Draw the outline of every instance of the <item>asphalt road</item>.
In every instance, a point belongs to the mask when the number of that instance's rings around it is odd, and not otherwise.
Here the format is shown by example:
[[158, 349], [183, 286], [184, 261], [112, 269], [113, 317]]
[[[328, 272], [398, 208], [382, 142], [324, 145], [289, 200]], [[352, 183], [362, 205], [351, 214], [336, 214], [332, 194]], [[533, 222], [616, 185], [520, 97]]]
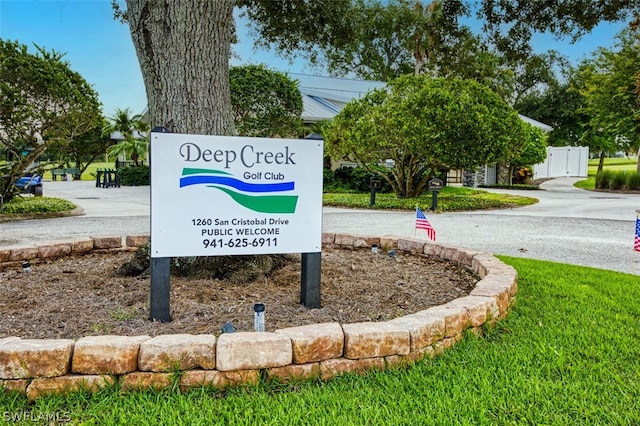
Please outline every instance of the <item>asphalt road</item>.
[[[577, 178], [559, 178], [544, 183], [541, 191], [516, 191], [492, 190], [529, 196], [540, 199], [537, 204], [513, 209], [473, 212], [426, 214], [436, 231], [438, 242], [484, 250], [497, 254], [554, 261], [636, 274], [640, 273], [639, 255], [633, 249], [636, 212], [640, 207], [640, 194], [614, 194], [581, 190], [572, 187]], [[144, 234], [150, 233], [149, 210], [149, 187], [97, 188], [91, 181], [74, 181], [70, 182], [45, 182], [44, 195], [69, 199], [84, 209], [86, 214], [82, 216], [52, 219], [0, 223], [0, 246], [19, 246], [91, 236], [106, 236]], [[414, 228], [414, 212], [408, 212], [323, 208], [323, 232], [347, 232], [362, 235], [391, 235], [426, 238], [425, 231], [416, 232]]]

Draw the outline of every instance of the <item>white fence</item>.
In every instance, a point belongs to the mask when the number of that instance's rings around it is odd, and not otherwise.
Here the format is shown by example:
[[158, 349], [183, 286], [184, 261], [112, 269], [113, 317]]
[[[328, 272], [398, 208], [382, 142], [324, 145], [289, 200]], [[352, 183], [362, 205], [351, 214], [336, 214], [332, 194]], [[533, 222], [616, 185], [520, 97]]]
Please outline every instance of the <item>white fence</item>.
[[564, 147], [547, 147], [547, 157], [544, 162], [534, 166], [534, 174], [533, 179], [561, 177], [587, 177], [588, 173], [588, 167], [589, 151], [588, 147], [577, 147], [568, 146]]

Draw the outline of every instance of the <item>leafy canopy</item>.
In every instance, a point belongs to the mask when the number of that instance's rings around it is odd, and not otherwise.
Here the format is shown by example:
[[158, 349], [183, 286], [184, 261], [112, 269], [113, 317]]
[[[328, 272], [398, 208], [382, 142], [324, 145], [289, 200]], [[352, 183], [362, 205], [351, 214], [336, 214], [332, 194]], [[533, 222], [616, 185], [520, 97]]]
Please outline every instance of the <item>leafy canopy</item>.
[[266, 137], [298, 137], [302, 131], [302, 121], [300, 117], [302, 113], [303, 107], [301, 94], [296, 83], [283, 73], [270, 70], [261, 65], [231, 67], [229, 73], [232, 109], [237, 133], [241, 136]]
[[[339, 158], [349, 157], [386, 179], [399, 197], [411, 197], [419, 195], [424, 189], [428, 181], [437, 171], [464, 168], [472, 168], [504, 159], [515, 144], [527, 138], [524, 124], [515, 111], [498, 95], [485, 86], [472, 80], [404, 76], [390, 82], [387, 89], [373, 91], [361, 99], [349, 103], [325, 129], [325, 149], [333, 156]], [[391, 159], [394, 165], [389, 169], [372, 166]]]
[[640, 98], [638, 97], [636, 81], [640, 72], [640, 33], [625, 30], [619, 36], [617, 50], [601, 49], [593, 60], [585, 62], [580, 70], [581, 75], [584, 83], [580, 91], [585, 100], [582, 110], [589, 118], [590, 127], [605, 135], [612, 137], [618, 141], [618, 148], [627, 151], [640, 149]]
[[6, 202], [15, 195], [14, 184], [16, 180], [28, 171], [33, 171], [37, 160], [52, 144], [66, 144], [79, 138], [99, 125], [102, 121], [101, 108], [96, 92], [78, 73], [71, 70], [69, 63], [62, 60], [63, 55], [54, 51], [50, 52], [36, 46], [37, 52], [33, 54], [29, 53], [27, 47], [18, 43], [0, 39], [0, 131], [0, 151], [5, 151], [9, 160], [8, 169], [2, 171], [0, 181], [0, 194]]
[[122, 140], [108, 148], [107, 153], [111, 158], [123, 155], [132, 159], [137, 165], [140, 158], [144, 158], [148, 150], [149, 144], [145, 134], [149, 129], [149, 125], [144, 121], [141, 114], [132, 114], [127, 107], [126, 109], [117, 109], [116, 111], [103, 126], [102, 131], [102, 135], [106, 137], [114, 134]]

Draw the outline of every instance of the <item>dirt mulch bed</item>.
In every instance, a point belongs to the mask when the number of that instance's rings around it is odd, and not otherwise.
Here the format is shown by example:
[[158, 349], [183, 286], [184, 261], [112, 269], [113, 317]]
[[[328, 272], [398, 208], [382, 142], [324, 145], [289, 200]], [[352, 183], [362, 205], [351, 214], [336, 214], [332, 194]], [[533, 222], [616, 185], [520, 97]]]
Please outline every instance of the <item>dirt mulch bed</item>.
[[383, 321], [416, 312], [467, 295], [479, 279], [472, 271], [456, 263], [428, 257], [399, 253], [394, 259], [385, 253], [372, 254], [369, 250], [349, 250], [325, 249], [322, 253], [322, 309], [309, 309], [300, 305], [300, 256], [293, 256], [286, 266], [270, 276], [247, 285], [234, 285], [218, 280], [199, 280], [171, 277], [171, 323], [149, 322], [149, 277], [136, 278], [117, 276], [115, 270], [131, 257], [133, 253], [94, 253], [83, 256], [75, 256], [33, 265], [30, 273], [23, 272], [20, 268], [6, 269], [0, 273], [0, 288], [2, 295], [0, 302], [0, 337], [15, 336], [26, 338], [77, 338], [90, 335], [154, 335], [183, 333], [219, 335], [222, 325], [230, 321], [238, 331], [253, 331], [253, 303], [265, 303], [266, 332], [288, 327], [325, 322], [353, 323], [367, 321]]

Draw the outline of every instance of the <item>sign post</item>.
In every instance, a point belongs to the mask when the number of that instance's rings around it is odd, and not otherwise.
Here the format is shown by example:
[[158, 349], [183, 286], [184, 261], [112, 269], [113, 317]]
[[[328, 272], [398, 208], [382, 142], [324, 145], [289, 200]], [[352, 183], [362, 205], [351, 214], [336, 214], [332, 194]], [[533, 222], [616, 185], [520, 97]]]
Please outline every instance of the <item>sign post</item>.
[[[150, 320], [161, 322], [170, 322], [170, 258], [166, 257], [151, 257], [150, 262], [150, 269], [151, 273], [150, 280]], [[155, 127], [151, 133], [168, 133], [169, 131], [163, 127]], [[152, 215], [150, 220], [154, 221]]]
[[428, 181], [429, 190], [432, 192], [432, 203], [431, 210], [434, 211], [437, 209], [437, 196], [438, 192], [442, 189], [443, 185], [443, 181], [438, 178], [434, 178]]
[[370, 179], [370, 201], [369, 206], [372, 207], [375, 205], [375, 201], [376, 191], [380, 189], [381, 187], [381, 179], [373, 174]]

